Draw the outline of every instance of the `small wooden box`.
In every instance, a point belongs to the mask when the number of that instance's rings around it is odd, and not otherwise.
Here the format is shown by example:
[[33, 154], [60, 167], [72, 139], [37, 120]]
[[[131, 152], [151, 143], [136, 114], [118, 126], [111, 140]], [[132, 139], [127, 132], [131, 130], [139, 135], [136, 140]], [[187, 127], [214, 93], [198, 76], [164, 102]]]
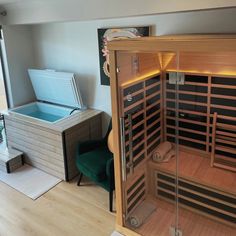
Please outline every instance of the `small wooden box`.
[[24, 164], [23, 159], [23, 153], [14, 149], [9, 148], [11, 149], [5, 148], [7, 149], [0, 149], [0, 170], [5, 172], [10, 173], [12, 172], [23, 165]]

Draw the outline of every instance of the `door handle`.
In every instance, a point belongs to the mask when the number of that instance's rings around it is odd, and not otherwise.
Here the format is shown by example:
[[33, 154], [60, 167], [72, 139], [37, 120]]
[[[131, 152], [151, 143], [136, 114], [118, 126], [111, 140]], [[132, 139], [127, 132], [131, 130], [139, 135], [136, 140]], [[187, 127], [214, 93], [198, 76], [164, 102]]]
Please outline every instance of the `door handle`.
[[130, 174], [133, 174], [134, 170], [133, 163], [133, 136], [132, 129], [133, 131], [132, 122], [132, 115], [130, 114], [128, 114], [129, 130], [129, 161], [128, 166], [130, 170]]
[[127, 180], [126, 171], [126, 160], [125, 143], [125, 122], [124, 117], [121, 117], [120, 120], [120, 129], [121, 137], [120, 135], [121, 149], [121, 155], [122, 171], [122, 180], [125, 181]]

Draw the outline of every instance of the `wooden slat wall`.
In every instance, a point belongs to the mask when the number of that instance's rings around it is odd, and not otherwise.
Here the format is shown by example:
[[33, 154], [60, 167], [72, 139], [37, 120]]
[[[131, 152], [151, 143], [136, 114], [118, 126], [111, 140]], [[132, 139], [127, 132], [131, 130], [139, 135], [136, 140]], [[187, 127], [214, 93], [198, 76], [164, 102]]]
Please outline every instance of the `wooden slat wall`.
[[91, 140], [97, 140], [101, 138], [102, 136], [102, 117], [101, 112], [100, 114], [95, 116], [89, 120], [90, 125], [90, 129], [89, 138]]
[[69, 129], [75, 126], [79, 124], [77, 123], [81, 123], [88, 120], [89, 119], [93, 118], [91, 117], [97, 117], [95, 116], [103, 113], [103, 111], [92, 109], [85, 109], [87, 110], [83, 110], [77, 113], [78, 112], [73, 113], [71, 116], [66, 118], [67, 119], [62, 119], [62, 120], [57, 122], [54, 124], [55, 128], [55, 130], [61, 131], [62, 132]]
[[[221, 222], [228, 224], [235, 227], [236, 219], [236, 200], [235, 195], [223, 192], [219, 190], [214, 189], [183, 178], [179, 178], [178, 195], [179, 202], [181, 206], [185, 206], [192, 210]], [[164, 172], [159, 171], [155, 171], [155, 175], [156, 197], [174, 201], [176, 200], [176, 181], [175, 176]]]
[[157, 76], [157, 77], [149, 79], [145, 81], [145, 90], [146, 104], [145, 103], [146, 110], [146, 154], [148, 158], [150, 158], [153, 152], [158, 145], [161, 141], [162, 135], [162, 129], [163, 125], [162, 114], [163, 113], [162, 106], [162, 82], [161, 75]]
[[[201, 150], [208, 153], [209, 151], [209, 132], [210, 120], [206, 117], [209, 117], [208, 96], [210, 91], [208, 88], [208, 75], [196, 74], [191, 74], [185, 73], [185, 85], [179, 85], [179, 91], [176, 90], [175, 85], [169, 84], [169, 75], [167, 71], [166, 78], [166, 97], [165, 101], [166, 107], [166, 127], [165, 127], [167, 139], [168, 141], [175, 142], [177, 125], [178, 127], [179, 141], [180, 145], [186, 146], [192, 149]], [[178, 107], [177, 107], [176, 93], [178, 93]], [[179, 116], [178, 123], [176, 121], [176, 116]]]
[[[129, 86], [123, 86], [121, 90], [122, 101], [122, 105], [121, 110], [123, 111], [123, 115], [125, 119], [125, 126], [126, 134], [125, 138], [126, 148], [126, 157], [127, 163], [133, 162], [134, 169], [147, 160], [151, 155], [155, 147], [160, 143], [162, 134], [161, 127], [162, 123], [161, 110], [161, 78], [160, 74], [156, 74]], [[129, 139], [129, 125], [133, 126], [132, 127], [133, 153], [133, 160], [130, 160]], [[132, 124], [129, 123], [128, 115], [131, 115]], [[133, 175], [129, 168], [127, 168], [128, 175]]]
[[132, 179], [126, 182], [125, 187], [125, 201], [126, 207], [125, 205], [126, 213], [126, 217], [128, 218], [129, 216], [138, 205], [145, 199], [147, 192], [147, 181], [146, 183], [147, 174], [145, 168], [141, 171], [140, 171], [133, 175]]
[[[97, 113], [94, 115], [89, 117], [85, 120], [65, 131], [65, 133], [42, 127], [39, 125], [34, 124], [6, 115], [5, 118], [6, 129], [8, 145], [24, 152], [25, 162], [31, 165], [43, 170], [48, 173], [65, 180], [66, 169], [65, 161], [67, 162], [68, 170], [68, 178], [69, 180], [76, 176], [78, 173], [75, 162], [76, 153], [78, 142], [93, 139], [98, 139], [102, 137], [102, 127], [101, 123], [102, 117], [101, 113]], [[67, 160], [64, 160], [64, 152], [63, 135], [65, 135], [66, 156]]]
[[[124, 200], [124, 210], [126, 217], [146, 198], [148, 190], [147, 189], [147, 177], [146, 170], [147, 166], [146, 164], [156, 146], [160, 143], [162, 136], [162, 102], [161, 98], [162, 86], [161, 76], [159, 73], [151, 76], [148, 76], [142, 80], [137, 82], [133, 82], [126, 86], [121, 86], [121, 107], [122, 115], [125, 120], [125, 134], [126, 166], [127, 180], [124, 184], [125, 199]], [[129, 132], [131, 126], [132, 140], [132, 149], [131, 151], [129, 145], [130, 143], [130, 134]], [[130, 123], [129, 114], [131, 117], [131, 121]]]
[[6, 131], [7, 137], [8, 145], [17, 149], [24, 152], [25, 162], [46, 171], [47, 172], [60, 178], [63, 179], [65, 178], [64, 169], [63, 150], [61, 133], [57, 133], [51, 130], [38, 127], [34, 126], [23, 121], [13, 119], [9, 116], [5, 116]]
[[[126, 158], [126, 164], [134, 167], [130, 168], [127, 167], [126, 173], [128, 178], [133, 175], [132, 168], [135, 172], [137, 168], [144, 162], [146, 158], [145, 147], [145, 133], [144, 135], [145, 127], [145, 103], [144, 82], [140, 81], [130, 86], [125, 86], [121, 87], [121, 96], [122, 98], [121, 109], [123, 113], [122, 115], [125, 120], [125, 140], [126, 148], [125, 146], [126, 154], [125, 152]], [[132, 134], [132, 150], [129, 150], [130, 139], [129, 135]], [[132, 161], [130, 158], [131, 154], [133, 157]], [[131, 119], [131, 123], [129, 119], [129, 115]], [[129, 132], [131, 128], [131, 133]]]
[[[236, 128], [236, 106], [234, 101], [236, 101], [236, 76], [231, 75], [220, 75], [200, 73], [194, 73], [184, 72], [186, 80], [184, 85], [179, 85], [179, 90], [175, 91], [175, 85], [170, 85], [168, 82], [168, 73], [167, 71], [166, 88], [166, 97], [165, 101], [166, 105], [166, 128], [167, 140], [175, 142], [175, 131], [177, 126], [175, 119], [176, 115], [179, 115], [178, 129], [179, 131], [179, 141], [182, 146], [186, 146], [192, 149], [204, 151], [208, 156], [211, 151], [212, 141], [212, 123], [213, 113], [217, 112], [223, 126], [228, 125], [231, 130]], [[218, 139], [218, 150], [216, 150], [217, 154], [224, 156], [229, 156], [236, 158], [231, 149], [228, 150], [220, 148], [226, 146], [235, 148], [235, 144], [223, 143]], [[179, 99], [178, 104], [179, 110], [177, 111], [176, 106], [175, 93], [179, 93]], [[223, 129], [221, 134], [224, 135]]]
[[[126, 162], [128, 166], [132, 165], [132, 168], [126, 167], [127, 181], [123, 184], [125, 195], [123, 209], [127, 217], [146, 197], [148, 191], [147, 190], [146, 162], [150, 156], [153, 146], [157, 145], [161, 138], [162, 133], [161, 130], [162, 119], [161, 114], [161, 97], [162, 85], [160, 71], [160, 59], [158, 54], [146, 53], [127, 53], [119, 52], [117, 58], [118, 78], [118, 82], [120, 89], [119, 97], [120, 107], [120, 116], [125, 118], [125, 132], [126, 154]], [[129, 131], [130, 123], [128, 117], [129, 113], [131, 115], [132, 125], [132, 137], [133, 145], [132, 149], [133, 159], [130, 161], [129, 138]], [[136, 184], [140, 176], [143, 176], [141, 181]], [[131, 199], [132, 194], [136, 195]], [[138, 62], [135, 66], [134, 61]]]

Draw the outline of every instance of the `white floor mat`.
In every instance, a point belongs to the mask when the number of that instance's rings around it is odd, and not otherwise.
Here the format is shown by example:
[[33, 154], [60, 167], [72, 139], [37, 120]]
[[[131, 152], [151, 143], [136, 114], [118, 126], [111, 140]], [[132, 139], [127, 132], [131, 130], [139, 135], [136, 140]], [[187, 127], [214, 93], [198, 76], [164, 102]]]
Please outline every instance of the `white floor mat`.
[[8, 174], [4, 172], [0, 171], [0, 181], [1, 181], [7, 184], [11, 187], [26, 195], [32, 199], [34, 200], [36, 199], [52, 188], [60, 182], [61, 182], [61, 180], [42, 171], [26, 164], [20, 168], [16, 170], [12, 173]]

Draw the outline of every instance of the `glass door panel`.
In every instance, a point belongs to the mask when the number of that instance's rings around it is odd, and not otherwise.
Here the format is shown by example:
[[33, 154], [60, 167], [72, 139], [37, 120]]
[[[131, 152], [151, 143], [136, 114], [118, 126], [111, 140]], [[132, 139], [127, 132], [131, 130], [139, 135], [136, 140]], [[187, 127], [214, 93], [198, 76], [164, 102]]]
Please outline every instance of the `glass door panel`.
[[176, 161], [177, 157], [175, 141], [175, 128], [170, 124], [175, 123], [176, 99], [165, 92], [169, 85], [169, 90], [176, 89], [171, 86], [176, 83], [177, 73], [172, 73], [170, 78], [166, 69], [177, 70], [176, 52], [160, 52], [156, 53], [150, 52], [130, 52], [117, 52], [117, 74], [119, 93], [119, 112], [121, 141], [121, 155], [120, 159], [121, 163], [123, 200], [123, 218], [125, 226], [143, 235], [170, 235], [176, 227], [177, 218], [176, 217], [176, 176], [177, 170]]
[[182, 231], [184, 235], [236, 235], [236, 187], [235, 183], [236, 177], [236, 62], [236, 54], [231, 52], [216, 52], [212, 53], [202, 52], [179, 52], [179, 60], [178, 77], [182, 78], [182, 82], [176, 85], [176, 108], [177, 131], [178, 133], [177, 140], [179, 152], [178, 173], [179, 173], [178, 188], [179, 210], [179, 227]]

